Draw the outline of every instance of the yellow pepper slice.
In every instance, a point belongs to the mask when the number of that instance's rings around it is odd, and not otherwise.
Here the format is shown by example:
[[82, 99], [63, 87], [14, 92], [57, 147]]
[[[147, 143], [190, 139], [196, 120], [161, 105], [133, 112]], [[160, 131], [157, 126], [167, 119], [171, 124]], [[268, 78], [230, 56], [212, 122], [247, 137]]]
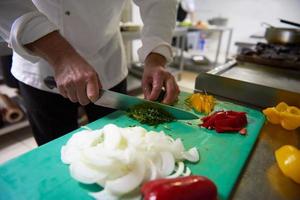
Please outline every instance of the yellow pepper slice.
[[213, 109], [215, 104], [215, 100], [213, 96], [204, 94], [196, 93], [194, 94], [193, 94], [186, 99], [186, 101], [188, 104], [188, 106], [194, 109], [199, 112], [203, 112], [207, 114], [211, 112]]
[[296, 147], [289, 145], [285, 145], [275, 151], [275, 156], [277, 163], [283, 174], [290, 178], [294, 181], [300, 184], [300, 152]]
[[289, 106], [284, 102], [280, 102], [275, 108], [278, 112], [282, 112], [286, 111]]
[[283, 112], [281, 114], [282, 121], [281, 119], [281, 126], [287, 130], [294, 130], [300, 126], [300, 115], [296, 115], [291, 113], [287, 111]]
[[300, 127], [300, 109], [294, 106], [288, 106], [286, 103], [282, 102], [275, 107], [267, 108], [263, 110], [263, 112], [266, 116], [268, 121], [273, 124], [281, 124], [281, 126], [287, 130], [294, 130]]
[[281, 119], [280, 114], [273, 106], [272, 108], [268, 108], [263, 110], [263, 112], [266, 116], [268, 121], [273, 124], [280, 124]]

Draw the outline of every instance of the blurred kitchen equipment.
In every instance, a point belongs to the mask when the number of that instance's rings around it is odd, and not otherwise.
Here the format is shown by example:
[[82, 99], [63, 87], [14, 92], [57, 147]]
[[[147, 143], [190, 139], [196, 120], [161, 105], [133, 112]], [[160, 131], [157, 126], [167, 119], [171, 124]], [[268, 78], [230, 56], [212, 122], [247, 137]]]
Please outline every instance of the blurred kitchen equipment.
[[281, 28], [275, 27], [265, 22], [261, 24], [264, 26], [267, 26], [265, 33], [265, 39], [271, 44], [300, 44], [300, 29], [286, 28]]
[[4, 94], [0, 94], [0, 104], [1, 114], [3, 118], [4, 121], [10, 123], [15, 123], [20, 121], [24, 116], [24, 115], [21, 109], [17, 103], [16, 103], [10, 98], [6, 95]]
[[294, 26], [299, 27], [300, 27], [300, 24], [295, 22], [290, 21], [282, 19], [280, 19], [280, 22]]
[[232, 60], [225, 64], [205, 73], [200, 73], [196, 79], [195, 86], [196, 91], [205, 88], [206, 92], [214, 95], [220, 99], [224, 98], [244, 104], [250, 105], [259, 108], [265, 108], [271, 105], [276, 105], [282, 101], [288, 103], [289, 105], [300, 106], [300, 86], [299, 88], [300, 80], [300, 71], [296, 70], [280, 68], [276, 68], [264, 65], [237, 61]]
[[292, 69], [300, 70], [300, 45], [292, 45], [272, 44], [262, 43], [258, 43], [253, 47], [243, 47], [238, 54], [236, 58], [238, 61], [247, 62], [265, 65], [281, 68]]
[[209, 18], [208, 23], [211, 25], [222, 26], [226, 26], [228, 22], [228, 18], [219, 17], [215, 17], [210, 19]]

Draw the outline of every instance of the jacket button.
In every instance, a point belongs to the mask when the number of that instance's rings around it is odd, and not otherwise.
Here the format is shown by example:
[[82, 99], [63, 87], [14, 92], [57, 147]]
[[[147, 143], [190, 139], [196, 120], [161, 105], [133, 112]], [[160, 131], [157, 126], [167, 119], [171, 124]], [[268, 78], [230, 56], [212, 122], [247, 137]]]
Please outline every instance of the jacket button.
[[65, 11], [65, 15], [70, 16], [70, 11]]

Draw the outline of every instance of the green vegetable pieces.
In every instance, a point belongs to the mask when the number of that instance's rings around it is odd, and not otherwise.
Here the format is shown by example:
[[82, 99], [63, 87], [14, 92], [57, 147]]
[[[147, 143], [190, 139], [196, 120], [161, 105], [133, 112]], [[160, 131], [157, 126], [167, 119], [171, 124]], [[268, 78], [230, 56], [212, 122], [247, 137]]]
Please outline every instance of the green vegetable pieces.
[[157, 125], [163, 123], [174, 121], [175, 119], [171, 114], [160, 108], [154, 105], [150, 104], [139, 104], [141, 105], [136, 105], [129, 109], [127, 112], [129, 116], [129, 117], [133, 118], [137, 120], [141, 123], [149, 125]]

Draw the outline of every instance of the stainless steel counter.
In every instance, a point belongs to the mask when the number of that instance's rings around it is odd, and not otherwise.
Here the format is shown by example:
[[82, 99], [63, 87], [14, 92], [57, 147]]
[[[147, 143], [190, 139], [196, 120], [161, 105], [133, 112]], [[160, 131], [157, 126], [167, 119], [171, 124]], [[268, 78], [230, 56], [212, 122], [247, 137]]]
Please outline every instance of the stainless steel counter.
[[[208, 73], [198, 75], [195, 85], [195, 90], [204, 90], [215, 95], [220, 98], [224, 98], [230, 101], [253, 107], [260, 110], [264, 107], [269, 107], [273, 106], [280, 101], [288, 99], [293, 105], [300, 106], [300, 71], [291, 70], [287, 70], [246, 63], [236, 63], [233, 61], [208, 72]], [[300, 184], [297, 184], [290, 179], [284, 176], [278, 167], [275, 160], [274, 151], [284, 145], [293, 145], [300, 148], [300, 128], [293, 131], [284, 130], [280, 125], [273, 125], [267, 122], [262, 130], [251, 155], [250, 156], [232, 194], [231, 199], [236, 200], [300, 200]]]
[[206, 73], [200, 73], [196, 79], [195, 88], [199, 90], [204, 90], [209, 93], [236, 101], [244, 103], [262, 108], [273, 106], [284, 100], [288, 104], [300, 107], [300, 70], [290, 70], [247, 63], [238, 63], [233, 60]]
[[300, 200], [300, 184], [297, 184], [290, 179], [284, 176], [278, 167], [275, 160], [274, 151], [284, 145], [293, 145], [299, 148], [300, 146], [300, 129], [292, 131], [285, 130], [278, 125], [273, 125], [269, 123], [266, 123], [263, 128], [251, 155], [245, 167], [244, 171], [241, 175], [235, 189], [232, 194], [232, 199], [235, 200]]

